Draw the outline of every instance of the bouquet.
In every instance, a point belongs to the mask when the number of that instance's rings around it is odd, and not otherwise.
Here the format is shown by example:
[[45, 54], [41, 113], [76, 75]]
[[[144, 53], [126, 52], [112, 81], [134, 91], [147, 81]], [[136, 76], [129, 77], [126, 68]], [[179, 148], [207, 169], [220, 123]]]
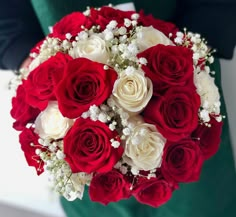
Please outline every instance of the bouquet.
[[214, 72], [209, 69], [214, 60], [211, 49], [207, 47], [207, 42], [199, 35], [186, 30], [180, 31], [174, 24], [157, 19], [150, 15], [145, 15], [143, 11], [121, 11], [108, 6], [99, 8], [89, 8], [84, 12], [74, 12], [64, 17], [51, 28], [51, 33], [34, 47], [30, 54], [32, 61], [29, 67], [22, 69], [18, 79], [16, 95], [12, 100], [11, 114], [15, 121], [12, 126], [20, 132], [19, 141], [29, 166], [35, 167], [38, 175], [47, 173], [53, 189], [69, 200], [82, 199], [86, 185], [91, 199], [104, 205], [134, 196], [141, 203], [156, 207], [163, 205], [171, 198], [173, 192], [179, 187], [179, 183], [186, 183], [198, 181], [203, 163], [218, 151], [223, 117], [220, 112], [220, 95], [214, 81]]

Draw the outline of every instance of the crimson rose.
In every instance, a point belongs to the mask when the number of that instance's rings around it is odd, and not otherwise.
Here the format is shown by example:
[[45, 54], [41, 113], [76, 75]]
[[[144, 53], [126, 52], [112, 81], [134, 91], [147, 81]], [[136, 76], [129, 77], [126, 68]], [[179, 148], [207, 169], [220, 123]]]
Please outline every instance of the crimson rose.
[[193, 85], [193, 53], [191, 50], [184, 47], [176, 46], [167, 46], [160, 44], [152, 47], [144, 51], [137, 56], [141, 57], [145, 57], [148, 63], [142, 67], [144, 71], [146, 76], [152, 80], [154, 88], [154, 95], [162, 94], [162, 90], [167, 88], [171, 85], [185, 86], [188, 82]]
[[131, 15], [135, 12], [133, 11], [123, 11], [109, 7], [103, 7], [99, 10], [95, 10], [94, 8], [91, 8], [90, 16], [93, 23], [99, 25], [101, 30], [104, 30], [106, 27], [110, 22], [110, 21], [114, 20], [118, 23], [117, 24], [118, 27], [123, 26], [124, 22], [124, 18], [126, 18], [131, 19]]
[[66, 155], [65, 159], [69, 164], [73, 173], [79, 172], [83, 171], [88, 173], [95, 172], [109, 172], [121, 157], [123, 153], [123, 149], [121, 145], [117, 148], [112, 148], [110, 140], [116, 138], [118, 135], [116, 131], [111, 131], [107, 125], [99, 121], [93, 121], [89, 119], [78, 118], [72, 127], [68, 132], [64, 138], [64, 152]]
[[69, 55], [59, 52], [54, 56], [53, 56], [46, 61], [41, 64], [32, 71], [27, 78], [27, 79], [24, 84], [25, 89], [26, 93], [26, 99], [29, 104], [36, 108], [38, 108], [42, 111], [43, 110], [47, 107], [49, 99], [50, 100], [55, 100], [54, 88], [61, 79], [62, 78], [65, 65], [73, 58], [69, 56]]
[[197, 140], [199, 137], [200, 146], [203, 156], [205, 160], [209, 158], [214, 155], [218, 151], [221, 140], [221, 138], [220, 138], [222, 130], [223, 122], [220, 122], [216, 121], [214, 117], [211, 117], [211, 119], [209, 123], [212, 126], [210, 127], [203, 125], [205, 124], [198, 125], [197, 129], [193, 132], [192, 137], [195, 137]]
[[162, 205], [168, 201], [171, 198], [173, 189], [172, 188], [166, 180], [162, 179], [152, 178], [148, 180], [149, 179], [144, 179], [140, 178], [138, 185], [135, 188], [133, 192], [133, 196], [141, 203], [149, 205], [153, 207], [158, 207]]
[[36, 118], [40, 112], [40, 110], [36, 108], [34, 108], [27, 103], [26, 104], [25, 96], [26, 98], [26, 93], [24, 87], [25, 80], [24, 82], [23, 80], [23, 84], [19, 86], [18, 87], [16, 91], [16, 96], [12, 98], [12, 108], [10, 112], [11, 116], [15, 119], [15, 122], [13, 124], [13, 128], [17, 130], [23, 130], [27, 123], [33, 123]]
[[36, 149], [40, 149], [45, 151], [44, 147], [41, 146], [38, 142], [39, 137], [38, 135], [34, 133], [34, 129], [32, 128], [24, 128], [22, 132], [20, 133], [19, 137], [19, 141], [21, 145], [21, 149], [23, 150], [26, 160], [29, 166], [31, 166], [35, 167], [36, 170], [38, 175], [39, 175], [45, 170], [43, 169], [44, 163], [36, 153], [35, 154]]
[[172, 142], [167, 142], [164, 149], [162, 164], [161, 168], [163, 176], [168, 180], [173, 180], [177, 182], [188, 182], [197, 181], [199, 178], [203, 162], [203, 159], [198, 140], [194, 141], [190, 139], [185, 139], [174, 143]]
[[156, 29], [162, 32], [168, 37], [171, 32], [174, 36], [178, 30], [177, 26], [174, 24], [173, 23], [164, 21], [153, 17], [153, 15], [149, 15], [145, 16], [143, 11], [140, 11], [140, 16], [138, 20], [139, 23], [144, 26], [152, 26]]
[[84, 112], [88, 110], [90, 106], [95, 105], [99, 105], [103, 103], [110, 95], [112, 93], [113, 85], [117, 77], [117, 73], [112, 69], [105, 70], [103, 64], [96, 62], [90, 60], [85, 58], [78, 58], [69, 62], [64, 74], [62, 81], [58, 85], [56, 92], [57, 97], [60, 111], [66, 117], [71, 118], [75, 118], [80, 116]]
[[75, 37], [80, 31], [85, 30], [81, 27], [83, 26], [88, 29], [91, 28], [92, 24], [88, 17], [83, 14], [84, 13], [78, 12], [74, 12], [70, 14], [65, 16], [58, 22], [53, 26], [53, 31], [51, 35], [53, 37], [63, 40], [66, 38], [66, 34], [69, 33], [70, 33], [72, 37]]
[[92, 180], [90, 185], [89, 190], [90, 199], [95, 202], [99, 202], [105, 205], [106, 205], [111, 202], [116, 202], [122, 199], [127, 198], [130, 196], [128, 183], [126, 182], [123, 175], [117, 171], [113, 170], [106, 173], [101, 173], [94, 176]]
[[200, 98], [198, 94], [197, 94], [195, 90], [189, 87], [182, 87], [174, 86], [166, 91], [166, 92], [163, 96], [157, 97], [152, 98], [147, 106], [144, 111], [144, 117], [147, 122], [154, 123], [162, 135], [168, 140], [173, 141], [177, 141], [190, 135], [197, 126], [198, 124], [198, 110], [200, 106]]

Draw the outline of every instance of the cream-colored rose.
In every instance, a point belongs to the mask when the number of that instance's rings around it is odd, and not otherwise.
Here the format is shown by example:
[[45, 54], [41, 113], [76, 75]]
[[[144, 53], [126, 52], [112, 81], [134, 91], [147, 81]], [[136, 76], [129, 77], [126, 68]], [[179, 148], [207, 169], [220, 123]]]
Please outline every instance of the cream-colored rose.
[[126, 163], [135, 168], [139, 170], [143, 170], [147, 171], [152, 169], [159, 168], [161, 165], [162, 158], [164, 146], [166, 142], [166, 139], [157, 131], [155, 126], [150, 124], [144, 123], [143, 124], [137, 125], [132, 131], [132, 132], [126, 140], [124, 156], [123, 158]]
[[212, 113], [219, 114], [220, 112], [220, 96], [218, 88], [215, 84], [215, 79], [209, 75], [210, 74], [205, 71], [201, 71], [200, 73], [195, 73], [194, 80], [195, 85], [197, 88], [197, 92], [200, 96], [201, 100], [201, 106], [209, 112]]
[[84, 57], [90, 59], [90, 60], [106, 64], [109, 57], [107, 50], [106, 42], [101, 38], [97, 35], [93, 34], [95, 35], [93, 35], [86, 39], [77, 41], [69, 51], [69, 53], [73, 58]]
[[143, 51], [153, 46], [158, 44], [169, 45], [173, 45], [173, 44], [170, 39], [163, 34], [163, 33], [156, 29], [151, 26], [147, 27], [141, 27], [141, 28], [137, 34], [137, 43], [140, 50], [141, 51]]
[[40, 113], [36, 119], [35, 124], [35, 131], [41, 138], [46, 139], [56, 139], [63, 138], [73, 123], [73, 120], [63, 117], [61, 113], [58, 108], [57, 102], [51, 101], [48, 105], [46, 109]]
[[152, 96], [153, 90], [153, 86], [151, 81], [149, 78], [145, 77], [142, 71], [134, 71], [133, 73], [127, 74], [126, 72], [122, 72], [120, 75], [119, 79], [117, 79], [114, 85], [113, 92], [113, 98], [117, 106], [119, 106], [132, 115], [133, 114], [137, 114], [141, 112], [145, 107], [148, 103]]

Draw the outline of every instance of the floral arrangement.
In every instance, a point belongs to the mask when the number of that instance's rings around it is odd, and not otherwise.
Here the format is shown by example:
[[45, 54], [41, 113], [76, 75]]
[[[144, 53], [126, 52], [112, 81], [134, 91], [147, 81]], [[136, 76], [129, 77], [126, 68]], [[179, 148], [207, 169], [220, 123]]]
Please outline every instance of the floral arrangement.
[[139, 202], [155, 207], [162, 205], [170, 199], [173, 191], [177, 189], [179, 184], [197, 181], [200, 175], [203, 162], [215, 154], [219, 148], [222, 125], [222, 116], [220, 112], [220, 96], [213, 77], [214, 73], [209, 66], [213, 63], [212, 50], [207, 47], [206, 41], [197, 34], [179, 30], [174, 24], [157, 19], [142, 12], [122, 11], [107, 6], [99, 8], [89, 8], [84, 12], [75, 12], [66, 16], [53, 26], [50, 34], [33, 48], [30, 54], [32, 61], [28, 68], [22, 69], [18, 79], [19, 83], [12, 101], [11, 115], [15, 120], [13, 127], [20, 132], [19, 140], [26, 159], [29, 165], [35, 167], [38, 175], [44, 172], [47, 173], [54, 189], [69, 200], [82, 199], [85, 186], [87, 186], [91, 200], [105, 204], [134, 196]]

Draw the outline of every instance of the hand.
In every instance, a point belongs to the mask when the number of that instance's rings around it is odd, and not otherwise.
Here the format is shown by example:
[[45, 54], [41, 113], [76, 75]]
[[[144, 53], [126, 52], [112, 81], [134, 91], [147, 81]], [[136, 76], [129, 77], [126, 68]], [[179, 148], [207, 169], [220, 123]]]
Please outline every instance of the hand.
[[20, 69], [23, 68], [28, 68], [30, 64], [32, 61], [33, 60], [29, 57], [27, 57], [22, 63], [20, 67]]

